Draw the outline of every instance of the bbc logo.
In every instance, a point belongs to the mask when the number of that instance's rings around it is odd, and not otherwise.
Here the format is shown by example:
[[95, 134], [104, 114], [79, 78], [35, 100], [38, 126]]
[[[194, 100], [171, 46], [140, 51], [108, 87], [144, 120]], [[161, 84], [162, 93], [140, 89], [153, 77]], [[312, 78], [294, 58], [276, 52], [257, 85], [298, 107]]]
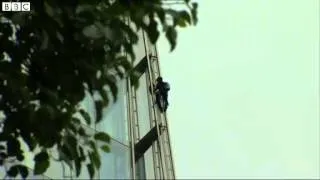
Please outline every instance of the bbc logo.
[[30, 11], [30, 2], [2, 2], [2, 11]]

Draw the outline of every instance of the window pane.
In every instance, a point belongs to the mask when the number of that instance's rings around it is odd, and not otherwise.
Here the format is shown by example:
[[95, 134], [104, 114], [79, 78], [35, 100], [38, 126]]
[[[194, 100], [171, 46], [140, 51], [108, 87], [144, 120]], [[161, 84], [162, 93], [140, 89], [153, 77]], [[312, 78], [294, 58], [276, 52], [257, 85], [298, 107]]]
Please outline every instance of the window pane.
[[110, 136], [119, 141], [127, 145], [129, 144], [128, 139], [127, 115], [126, 88], [126, 81], [121, 81], [118, 86], [118, 98], [116, 102], [112, 104], [108, 107], [104, 109], [103, 110], [103, 120], [98, 124], [97, 125], [97, 130], [107, 132]]
[[145, 166], [144, 159], [142, 156], [136, 163], [135, 165], [136, 169], [136, 179], [146, 179]]
[[[50, 165], [45, 174], [47, 176], [53, 179], [63, 179], [67, 177], [70, 177], [71, 173], [71, 170], [67, 171], [67, 167], [65, 164], [65, 172], [63, 171], [63, 167], [61, 162], [56, 162], [58, 161], [51, 160], [50, 163]], [[66, 176], [67, 175], [69, 176]]]
[[155, 179], [154, 164], [152, 151], [152, 147], [150, 147], [146, 152], [144, 156], [145, 161], [146, 177], [148, 179]]
[[100, 179], [131, 179], [130, 170], [131, 172], [130, 165], [131, 161], [130, 154], [130, 150], [128, 146], [123, 145], [116, 141], [112, 139], [110, 145], [111, 151], [112, 152], [108, 153], [101, 152], [101, 161], [102, 163], [100, 171]]
[[137, 99], [138, 119], [139, 123], [140, 138], [142, 138], [145, 134], [149, 132], [150, 128], [150, 122], [149, 111], [148, 98], [147, 93], [148, 95], [148, 87], [146, 83], [146, 73], [145, 73], [140, 77], [139, 82], [139, 88], [138, 88], [136, 93]]
[[4, 178], [6, 174], [6, 172], [4, 166], [0, 166], [0, 179], [4, 179]]
[[133, 48], [134, 51], [136, 56], [136, 62], [135, 60], [134, 65], [135, 65], [140, 62], [137, 60], [141, 60], [146, 54], [145, 53], [145, 46], [143, 36], [142, 30], [139, 30], [137, 33], [139, 37], [137, 44], [134, 45]]

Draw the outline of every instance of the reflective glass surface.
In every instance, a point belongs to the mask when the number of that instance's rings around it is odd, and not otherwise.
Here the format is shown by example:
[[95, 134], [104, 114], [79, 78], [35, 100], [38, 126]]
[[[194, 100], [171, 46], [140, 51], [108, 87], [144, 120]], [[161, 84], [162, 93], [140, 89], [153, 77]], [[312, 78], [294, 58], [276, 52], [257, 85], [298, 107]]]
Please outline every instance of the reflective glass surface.
[[113, 104], [109, 104], [111, 105], [103, 110], [103, 119], [96, 127], [97, 130], [107, 132], [110, 136], [118, 141], [127, 145], [128, 145], [128, 132], [127, 111], [127, 104], [126, 99], [127, 101], [126, 90], [126, 85], [125, 81], [121, 81], [118, 86], [118, 97], [117, 101]]
[[4, 166], [0, 166], [0, 179], [4, 179], [6, 172]]
[[134, 63], [135, 66], [138, 62], [140, 60], [145, 56], [145, 47], [144, 43], [143, 34], [141, 30], [140, 29], [137, 33], [139, 37], [138, 40], [137, 44], [133, 47], [133, 49], [135, 53], [136, 57], [136, 61]]
[[[61, 162], [57, 162], [52, 160], [50, 161], [50, 165], [45, 174], [47, 176], [53, 179], [64, 179], [66, 177], [70, 177], [71, 173], [70, 169], [68, 168], [70, 167], [65, 166], [66, 171], [63, 171], [63, 167]], [[67, 168], [69, 169], [66, 169]]]
[[144, 159], [143, 155], [136, 163], [135, 165], [136, 169], [136, 179], [146, 179], [145, 166]]
[[131, 179], [131, 175], [130, 161], [131, 163], [130, 154], [130, 148], [112, 139], [110, 144], [111, 152], [109, 153], [101, 153], [101, 161], [102, 163], [100, 171], [100, 179]]
[[150, 147], [147, 151], [144, 156], [145, 162], [146, 180], [147, 179], [155, 179], [154, 164], [152, 151], [152, 147]]
[[139, 82], [139, 87], [136, 92], [137, 102], [138, 117], [139, 125], [140, 135], [141, 139], [146, 133], [148, 133], [151, 128], [150, 127], [149, 107], [148, 100], [148, 87], [146, 81], [146, 73], [145, 73], [140, 77]]

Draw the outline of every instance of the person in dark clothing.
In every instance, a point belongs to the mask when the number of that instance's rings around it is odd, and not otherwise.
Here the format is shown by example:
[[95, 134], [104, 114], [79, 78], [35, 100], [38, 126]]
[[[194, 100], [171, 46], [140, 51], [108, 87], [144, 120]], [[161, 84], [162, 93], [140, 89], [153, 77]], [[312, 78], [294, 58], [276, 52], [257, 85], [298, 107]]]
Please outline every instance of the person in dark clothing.
[[[162, 77], [158, 77], [157, 80], [154, 90], [156, 95], [156, 102], [161, 111], [164, 112], [166, 111], [169, 104], [168, 101], [168, 92], [170, 89], [169, 83], [163, 81]], [[164, 104], [161, 103], [161, 98], [163, 98], [164, 102]]]

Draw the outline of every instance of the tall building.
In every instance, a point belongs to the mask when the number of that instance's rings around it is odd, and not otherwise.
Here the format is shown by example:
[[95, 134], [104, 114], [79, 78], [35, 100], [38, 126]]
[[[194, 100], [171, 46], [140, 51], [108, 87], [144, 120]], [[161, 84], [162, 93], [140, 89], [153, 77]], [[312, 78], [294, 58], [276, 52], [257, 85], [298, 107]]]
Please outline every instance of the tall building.
[[[113, 104], [103, 110], [103, 121], [99, 124], [86, 128], [90, 131], [98, 130], [107, 132], [111, 136], [110, 153], [101, 153], [101, 166], [100, 170], [96, 175], [95, 179], [174, 179], [175, 176], [171, 151], [168, 127], [167, 121], [165, 113], [160, 113], [156, 105], [151, 85], [160, 74], [158, 54], [155, 46], [151, 45], [145, 33], [141, 31], [139, 33], [139, 41], [135, 49], [136, 57], [135, 68], [140, 72], [139, 87], [137, 88], [133, 87], [129, 78], [122, 80], [119, 84], [118, 100]], [[34, 176], [31, 169], [34, 166], [32, 156], [27, 155], [26, 160], [27, 166], [31, 168], [28, 179], [77, 179], [74, 172], [66, 165], [60, 162], [51, 161], [50, 167], [44, 175], [40, 175]], [[81, 105], [88, 110], [92, 118], [95, 118], [94, 105], [92, 97], [88, 94]], [[88, 179], [89, 175], [84, 165], [79, 179]], [[5, 167], [1, 167], [0, 174], [5, 174]], [[11, 179], [7, 177], [3, 179]]]

